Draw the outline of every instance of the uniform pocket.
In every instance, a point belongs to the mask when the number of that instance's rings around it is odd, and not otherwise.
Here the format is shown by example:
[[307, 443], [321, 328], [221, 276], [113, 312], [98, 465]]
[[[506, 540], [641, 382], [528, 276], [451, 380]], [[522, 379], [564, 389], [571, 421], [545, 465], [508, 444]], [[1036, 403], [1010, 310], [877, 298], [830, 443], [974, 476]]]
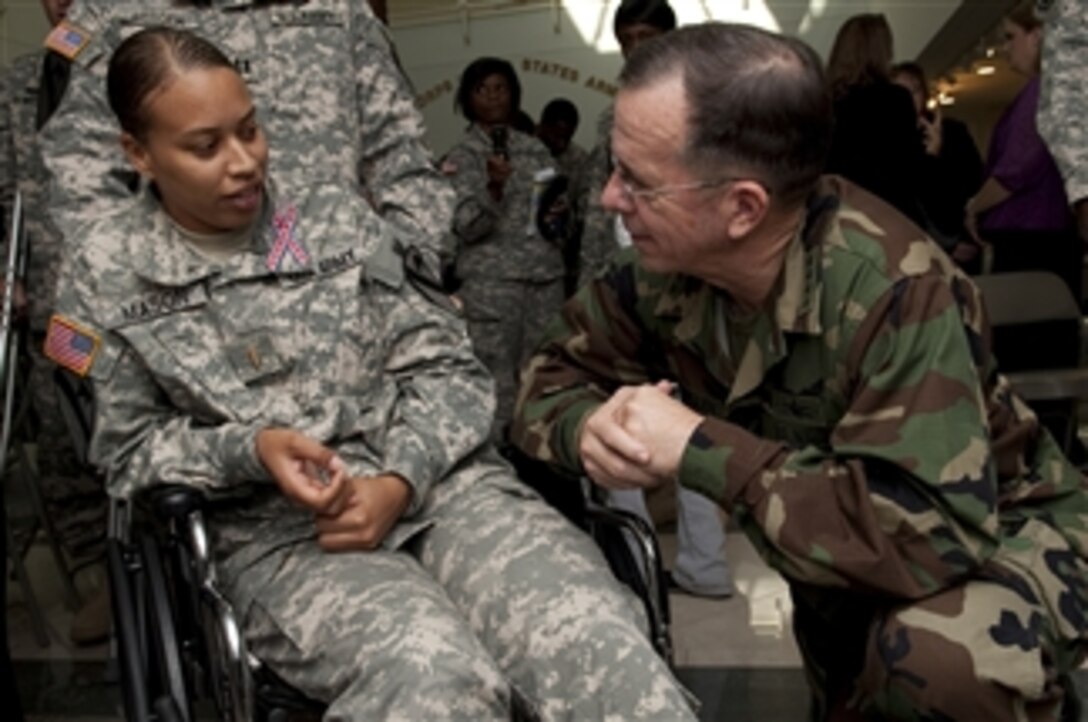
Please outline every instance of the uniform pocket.
[[794, 394], [776, 389], [769, 389], [761, 401], [761, 435], [767, 438], [784, 442], [793, 447], [814, 446], [821, 449], [830, 450], [830, 436], [835, 422], [830, 402], [822, 396], [810, 394]]
[[135, 351], [178, 410], [204, 423], [220, 423], [227, 420], [246, 422], [256, 418], [260, 410], [259, 398], [249, 390], [224, 351], [224, 345], [219, 328], [207, 318], [206, 308], [197, 308], [117, 329]]

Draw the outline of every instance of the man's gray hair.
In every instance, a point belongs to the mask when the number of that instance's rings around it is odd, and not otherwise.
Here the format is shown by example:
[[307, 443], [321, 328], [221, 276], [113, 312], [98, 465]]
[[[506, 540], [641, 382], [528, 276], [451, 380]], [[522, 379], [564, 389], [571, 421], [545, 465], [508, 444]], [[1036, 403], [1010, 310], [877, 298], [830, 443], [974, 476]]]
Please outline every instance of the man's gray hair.
[[832, 107], [820, 60], [814, 51], [803, 42], [750, 26], [721, 23], [710, 23], [678, 29], [648, 41], [629, 57], [620, 78], [621, 89], [640, 89], [680, 73], [687, 103], [687, 140], [682, 161], [708, 179], [725, 174], [743, 174], [761, 181], [782, 204], [789, 205], [808, 194], [826, 164], [833, 122]]

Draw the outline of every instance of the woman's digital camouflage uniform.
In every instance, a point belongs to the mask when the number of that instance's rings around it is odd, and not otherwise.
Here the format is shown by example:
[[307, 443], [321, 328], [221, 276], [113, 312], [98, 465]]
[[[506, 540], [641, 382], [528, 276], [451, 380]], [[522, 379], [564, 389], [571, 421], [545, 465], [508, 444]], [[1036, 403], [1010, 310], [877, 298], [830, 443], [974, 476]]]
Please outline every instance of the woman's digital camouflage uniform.
[[[424, 273], [416, 250], [401, 256], [391, 230], [353, 191], [320, 184], [295, 195], [284, 191], [268, 201], [251, 247], [223, 261], [210, 261], [189, 246], [149, 194], [89, 229], [68, 270], [50, 331], [55, 357], [93, 380], [97, 411], [91, 456], [107, 474], [110, 493], [126, 498], [150, 484], [179, 483], [202, 488], [210, 498], [215, 548], [228, 595], [242, 615], [251, 650], [287, 681], [330, 705], [326, 719], [508, 719], [513, 697], [543, 719], [693, 720], [685, 695], [647, 640], [636, 600], [613, 579], [593, 543], [521, 484], [486, 442], [494, 405], [490, 379], [472, 352], [462, 319]], [[312, 514], [288, 503], [255, 455], [255, 434], [270, 425], [294, 428], [334, 448], [353, 477], [397, 473], [414, 489], [409, 508], [377, 552], [325, 553], [318, 547]]]
[[221, 48], [245, 79], [270, 142], [272, 163], [281, 179], [302, 183], [315, 179], [358, 185], [381, 215], [437, 256], [438, 244], [450, 225], [453, 197], [422, 140], [424, 129], [410, 86], [396, 63], [385, 29], [364, 0], [268, 0], [207, 0], [80, 0], [73, 5], [67, 21], [84, 43], [74, 54], [70, 87], [42, 139], [46, 162], [55, 179], [53, 211], [67, 236], [82, 223], [107, 215], [129, 196], [134, 177], [117, 143], [119, 129], [106, 99], [105, 78], [109, 57], [124, 38], [149, 26], [164, 25], [189, 29]]

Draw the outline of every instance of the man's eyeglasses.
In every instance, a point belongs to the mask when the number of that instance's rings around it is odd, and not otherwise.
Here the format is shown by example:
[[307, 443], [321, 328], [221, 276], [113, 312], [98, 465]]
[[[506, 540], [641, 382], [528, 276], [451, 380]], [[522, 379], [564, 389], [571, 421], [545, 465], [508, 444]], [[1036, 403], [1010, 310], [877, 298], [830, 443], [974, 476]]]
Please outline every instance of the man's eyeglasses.
[[702, 190], [714, 188], [747, 179], [734, 176], [723, 176], [716, 179], [678, 184], [667, 184], [655, 187], [646, 187], [630, 177], [622, 166], [612, 159], [612, 174], [616, 177], [624, 198], [633, 203], [641, 200], [648, 203], [665, 196], [681, 192]]

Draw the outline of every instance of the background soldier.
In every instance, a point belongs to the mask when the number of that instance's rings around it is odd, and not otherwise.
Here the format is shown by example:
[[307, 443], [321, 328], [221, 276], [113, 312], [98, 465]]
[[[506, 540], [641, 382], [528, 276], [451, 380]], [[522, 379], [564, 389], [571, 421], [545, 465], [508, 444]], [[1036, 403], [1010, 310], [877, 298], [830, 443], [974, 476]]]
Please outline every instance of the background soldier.
[[513, 128], [513, 118], [520, 108], [521, 84], [511, 63], [498, 58], [483, 57], [472, 62], [464, 69], [457, 92], [456, 107], [471, 124], [462, 139], [449, 151], [443, 162], [458, 196], [453, 228], [455, 270], [468, 328], [476, 352], [496, 380], [497, 409], [492, 438], [504, 445], [517, 394], [519, 371], [543, 335], [544, 329], [561, 307], [564, 297], [564, 236], [546, 237], [539, 221], [546, 190], [556, 176], [555, 163], [546, 146], [536, 138]]
[[[577, 194], [578, 213], [583, 225], [578, 266], [579, 287], [605, 268], [609, 260], [616, 250], [627, 242], [617, 230], [616, 215], [603, 208], [600, 201], [600, 195], [611, 172], [610, 143], [613, 110], [611, 106], [599, 115], [597, 126], [597, 142], [584, 162]], [[667, 0], [624, 0], [617, 9], [613, 19], [613, 30], [625, 60], [643, 42], [676, 28], [676, 15]]]

